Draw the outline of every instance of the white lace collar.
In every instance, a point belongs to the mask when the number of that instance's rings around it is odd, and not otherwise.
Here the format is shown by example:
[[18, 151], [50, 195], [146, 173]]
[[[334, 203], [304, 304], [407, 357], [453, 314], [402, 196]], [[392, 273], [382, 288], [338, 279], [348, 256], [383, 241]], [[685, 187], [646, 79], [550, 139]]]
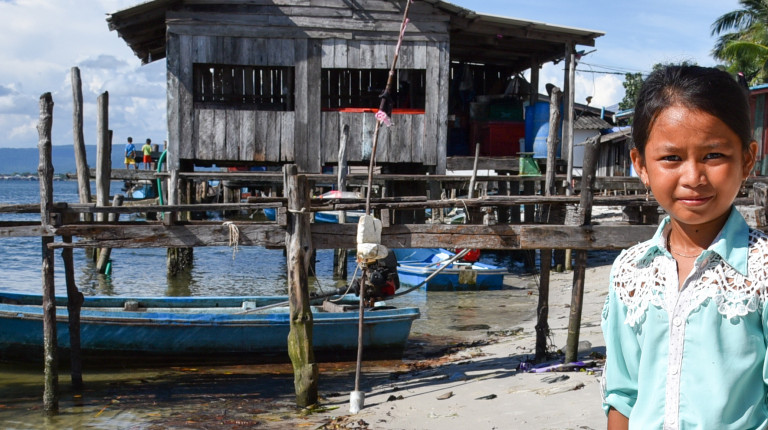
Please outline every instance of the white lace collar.
[[613, 267], [612, 284], [617, 296], [627, 307], [626, 324], [635, 326], [642, 322], [649, 305], [664, 309], [671, 315], [674, 308], [682, 306], [685, 316], [712, 300], [719, 313], [727, 318], [735, 318], [762, 309], [766, 294], [765, 287], [768, 280], [768, 236], [762, 232], [749, 229], [739, 213], [735, 210], [713, 244], [696, 260], [691, 282], [685, 290], [678, 291], [676, 262], [668, 252], [663, 233], [668, 221], [664, 220], [653, 239], [626, 250], [620, 255]]

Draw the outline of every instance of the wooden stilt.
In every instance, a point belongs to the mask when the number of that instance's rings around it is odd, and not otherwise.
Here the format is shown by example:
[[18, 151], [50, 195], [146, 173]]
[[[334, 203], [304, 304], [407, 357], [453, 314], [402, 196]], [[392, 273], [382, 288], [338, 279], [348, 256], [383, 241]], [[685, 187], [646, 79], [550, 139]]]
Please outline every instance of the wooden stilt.
[[[44, 351], [44, 384], [43, 407], [46, 414], [55, 414], [58, 410], [58, 367], [55, 294], [54, 275], [54, 251], [47, 246], [55, 241], [52, 235], [44, 235], [42, 239], [42, 292]], [[47, 230], [52, 229], [53, 187], [53, 175], [54, 171], [51, 157], [52, 149], [51, 135], [53, 108], [54, 104], [50, 93], [45, 93], [40, 98], [40, 116], [38, 126], [39, 141], [38, 145], [39, 155], [38, 174], [40, 189], [41, 226]]]
[[313, 318], [310, 306], [307, 270], [312, 249], [310, 228], [309, 197], [309, 189], [306, 176], [296, 174], [298, 170], [296, 165], [286, 165], [284, 169], [285, 193], [288, 200], [288, 222], [286, 230], [286, 245], [290, 315], [290, 330], [288, 338], [288, 349], [294, 372], [294, 382], [297, 406], [306, 407], [316, 403], [318, 396], [318, 368], [315, 360], [312, 340]]
[[[74, 153], [76, 165], [76, 170], [78, 182], [78, 194], [80, 203], [91, 203], [91, 195], [89, 171], [87, 161], [84, 136], [83, 131], [83, 107], [82, 84], [80, 75], [80, 71], [78, 67], [72, 67], [71, 72], [71, 80], [73, 95], [73, 135]], [[81, 214], [81, 220], [85, 222], [91, 222], [93, 218], [92, 214]], [[87, 248], [85, 251], [87, 257], [92, 258], [93, 254], [93, 248]]]
[[[70, 346], [70, 371], [73, 390], [81, 390], [83, 387], [82, 370], [82, 359], [80, 335], [80, 312], [84, 299], [83, 295], [78, 289], [76, 285], [74, 269], [73, 248], [62, 248], [62, 258], [65, 270], [65, 277], [68, 301], [67, 302]], [[72, 243], [72, 236], [64, 236], [61, 240], [65, 243]]]
[[552, 255], [552, 249], [541, 249], [540, 254], [539, 296], [537, 307], [537, 323], [535, 327], [536, 334], [535, 357], [535, 362], [541, 362], [547, 360], [547, 340], [550, 332], [548, 324], [548, 306], [550, 278]]
[[[565, 363], [577, 361], [584, 287], [584, 282], [586, 269], [587, 251], [579, 249], [576, 253], [572, 294], [565, 359]], [[596, 165], [600, 140], [599, 135], [589, 139], [585, 143], [585, 148], [580, 201], [577, 218], [581, 225], [589, 225], [591, 221], [591, 215]]]
[[[96, 185], [97, 191], [96, 206], [107, 206], [109, 201], [111, 170], [111, 149], [108, 116], [108, 112], [109, 96], [108, 92], [104, 92], [97, 99], [98, 104], [97, 119], [98, 132], [97, 143]], [[96, 214], [97, 221], [103, 222], [106, 221], [105, 214]]]
[[[96, 268], [99, 273], [106, 274], [106, 270], [111, 254], [111, 248], [105, 247], [100, 250], [97, 263]], [[118, 194], [113, 197], [112, 207], [117, 207], [122, 206], [124, 200], [124, 196], [122, 194]], [[119, 213], [109, 213], [109, 223], [116, 223], [119, 219]]]

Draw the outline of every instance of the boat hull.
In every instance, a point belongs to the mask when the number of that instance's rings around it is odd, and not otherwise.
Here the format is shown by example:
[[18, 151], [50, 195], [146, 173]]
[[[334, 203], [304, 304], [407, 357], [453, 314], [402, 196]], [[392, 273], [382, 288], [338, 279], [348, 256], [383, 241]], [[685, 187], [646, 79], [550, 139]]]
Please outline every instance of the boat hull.
[[[482, 263], [453, 263], [430, 279], [422, 288], [432, 291], [489, 290], [502, 289], [504, 277], [510, 273], [506, 269]], [[396, 249], [395, 253], [398, 258], [398, 275], [401, 285], [412, 286], [419, 285], [442, 266], [441, 262], [456, 254], [443, 249]]]
[[[151, 298], [127, 299], [139, 303], [139, 311], [122, 310], [118, 307], [97, 307], [92, 305], [99, 301], [86, 302], [81, 310], [81, 346], [84, 358], [96, 360], [111, 359], [174, 362], [232, 361], [255, 363], [288, 362], [287, 339], [290, 328], [290, 319], [287, 307], [276, 307], [263, 312], [249, 313], [247, 309], [262, 306], [261, 302], [248, 302], [248, 297], [241, 300], [250, 303], [245, 307], [184, 307], [178, 306], [162, 307], [170, 302], [168, 298], [155, 309]], [[41, 359], [43, 342], [42, 307], [33, 304], [3, 303], [0, 307], [0, 359]], [[419, 315], [418, 308], [366, 310], [363, 338], [367, 358], [389, 358], [401, 356], [413, 322]], [[317, 358], [323, 360], [344, 360], [354, 358], [357, 349], [358, 323], [358, 312], [321, 312], [316, 306], [313, 310], [313, 346]], [[57, 309], [57, 340], [62, 353], [69, 349], [70, 341], [67, 311], [61, 297]], [[207, 298], [200, 298], [199, 304], [203, 304]], [[195, 302], [187, 297], [184, 302]]]

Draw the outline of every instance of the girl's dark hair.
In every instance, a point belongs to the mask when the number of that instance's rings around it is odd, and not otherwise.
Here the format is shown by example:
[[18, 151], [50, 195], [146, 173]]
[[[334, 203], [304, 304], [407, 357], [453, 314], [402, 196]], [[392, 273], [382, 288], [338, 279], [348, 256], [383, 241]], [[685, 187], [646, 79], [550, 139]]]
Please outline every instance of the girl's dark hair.
[[745, 151], [753, 139], [749, 113], [749, 108], [746, 90], [728, 73], [715, 68], [684, 66], [666, 66], [651, 73], [644, 83], [639, 93], [634, 114], [632, 135], [635, 146], [642, 156], [655, 119], [665, 108], [677, 105], [705, 112], [721, 120], [739, 137]]

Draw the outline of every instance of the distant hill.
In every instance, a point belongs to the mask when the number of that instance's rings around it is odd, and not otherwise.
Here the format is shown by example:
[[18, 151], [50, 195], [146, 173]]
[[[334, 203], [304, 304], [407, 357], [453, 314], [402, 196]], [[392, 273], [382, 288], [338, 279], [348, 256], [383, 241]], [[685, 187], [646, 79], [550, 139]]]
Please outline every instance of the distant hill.
[[[0, 148], [0, 174], [29, 173], [36, 173], [39, 161], [39, 153], [37, 148]], [[56, 146], [52, 146], [52, 158], [55, 174], [71, 173], [75, 173], [76, 167], [74, 156], [74, 150], [72, 145], [60, 145]], [[123, 145], [113, 146], [111, 157], [113, 168], [124, 168], [123, 149]], [[86, 145], [86, 151], [88, 166], [91, 168], [95, 167], [96, 153], [96, 145]]]

